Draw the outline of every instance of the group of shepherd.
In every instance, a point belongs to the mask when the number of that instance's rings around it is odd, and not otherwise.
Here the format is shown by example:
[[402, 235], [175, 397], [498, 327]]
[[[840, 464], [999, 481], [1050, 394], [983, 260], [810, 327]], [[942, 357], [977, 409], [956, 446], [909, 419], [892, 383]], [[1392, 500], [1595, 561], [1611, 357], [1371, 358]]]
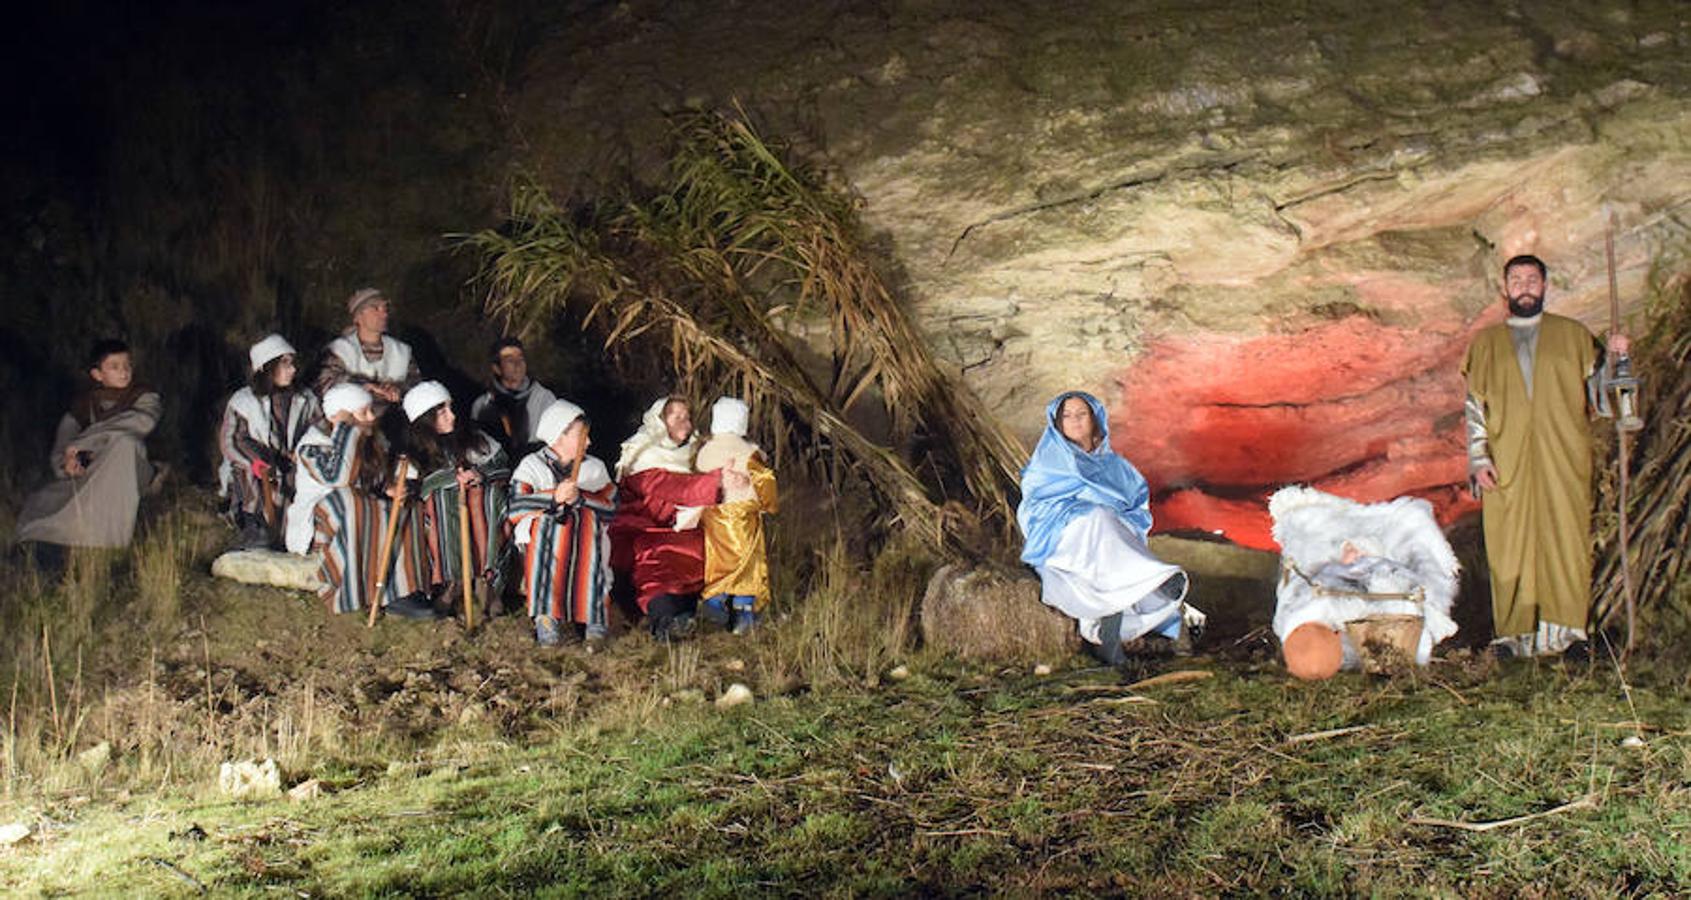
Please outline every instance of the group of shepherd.
[[[701, 618], [742, 634], [753, 628], [770, 600], [763, 517], [776, 511], [776, 479], [764, 453], [747, 439], [751, 410], [739, 399], [724, 396], [712, 406], [708, 441], [695, 435], [688, 400], [668, 395], [650, 405], [636, 434], [623, 443], [614, 471], [590, 453], [590, 424], [581, 408], [530, 379], [522, 342], [504, 337], [490, 348], [491, 385], [460, 419], [445, 385], [423, 378], [410, 346], [388, 333], [389, 299], [367, 287], [346, 302], [351, 325], [323, 350], [316, 384], [304, 385], [295, 348], [280, 334], [270, 334], [249, 347], [250, 382], [228, 398], [220, 430], [220, 489], [243, 546], [319, 557], [320, 597], [333, 612], [379, 611], [405, 619], [428, 620], [461, 608], [467, 617], [501, 615], [512, 571], [540, 645], [607, 638], [613, 590], [624, 586], [660, 641], [685, 637]], [[140, 496], [154, 475], [143, 444], [162, 412], [159, 395], [135, 380], [128, 346], [102, 340], [89, 358], [90, 391], [78, 398], [59, 428], [52, 455], [56, 480], [26, 500], [16, 538], [39, 545], [121, 547], [132, 538]]]

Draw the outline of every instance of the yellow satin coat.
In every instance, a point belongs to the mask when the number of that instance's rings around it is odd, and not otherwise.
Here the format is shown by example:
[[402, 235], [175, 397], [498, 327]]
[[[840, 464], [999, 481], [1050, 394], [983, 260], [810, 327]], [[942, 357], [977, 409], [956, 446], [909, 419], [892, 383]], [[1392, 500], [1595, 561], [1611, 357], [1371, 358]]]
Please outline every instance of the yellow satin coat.
[[727, 594], [755, 597], [755, 609], [760, 611], [767, 605], [770, 595], [768, 568], [765, 546], [763, 515], [777, 512], [777, 487], [774, 472], [754, 456], [747, 461], [746, 468], [752, 480], [752, 497], [723, 503], [704, 509], [701, 520], [705, 539], [705, 597]]

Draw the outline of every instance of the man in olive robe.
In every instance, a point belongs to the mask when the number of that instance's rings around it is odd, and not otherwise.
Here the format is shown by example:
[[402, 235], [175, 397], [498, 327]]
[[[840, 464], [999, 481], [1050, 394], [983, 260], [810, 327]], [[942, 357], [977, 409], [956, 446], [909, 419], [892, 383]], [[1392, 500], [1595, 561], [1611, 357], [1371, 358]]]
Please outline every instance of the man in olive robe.
[[[1500, 657], [1558, 654], [1580, 657], [1587, 652], [1585, 629], [1590, 606], [1592, 441], [1587, 411], [1587, 382], [1600, 368], [1604, 351], [1583, 323], [1543, 311], [1547, 269], [1534, 256], [1516, 256], [1505, 263], [1503, 292], [1510, 314], [1505, 323], [1486, 328], [1473, 339], [1462, 367], [1468, 390], [1466, 409], [1470, 477], [1483, 498], [1483, 531], [1490, 569], [1494, 622], [1493, 652]], [[1628, 348], [1626, 336], [1610, 335], [1610, 350], [1623, 354]]]

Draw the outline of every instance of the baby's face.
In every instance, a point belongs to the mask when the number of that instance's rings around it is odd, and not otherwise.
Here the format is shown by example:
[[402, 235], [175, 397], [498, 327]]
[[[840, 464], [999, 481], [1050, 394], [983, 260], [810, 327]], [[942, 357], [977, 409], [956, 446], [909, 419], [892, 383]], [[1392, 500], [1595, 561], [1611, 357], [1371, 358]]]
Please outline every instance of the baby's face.
[[1355, 562], [1364, 554], [1353, 542], [1347, 541], [1342, 545], [1340, 563], [1347, 565]]

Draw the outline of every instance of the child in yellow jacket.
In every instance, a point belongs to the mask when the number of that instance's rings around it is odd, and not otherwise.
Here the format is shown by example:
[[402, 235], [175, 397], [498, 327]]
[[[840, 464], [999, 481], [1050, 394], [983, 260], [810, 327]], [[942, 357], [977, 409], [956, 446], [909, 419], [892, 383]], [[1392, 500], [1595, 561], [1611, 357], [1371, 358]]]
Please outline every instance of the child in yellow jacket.
[[760, 448], [746, 439], [750, 411], [743, 401], [725, 396], [712, 405], [711, 435], [698, 452], [694, 467], [702, 473], [722, 469], [723, 502], [705, 509], [701, 518], [706, 548], [702, 616], [723, 626], [731, 623], [734, 634], [743, 634], [753, 628], [771, 596], [762, 516], [777, 512], [777, 488], [774, 474]]

